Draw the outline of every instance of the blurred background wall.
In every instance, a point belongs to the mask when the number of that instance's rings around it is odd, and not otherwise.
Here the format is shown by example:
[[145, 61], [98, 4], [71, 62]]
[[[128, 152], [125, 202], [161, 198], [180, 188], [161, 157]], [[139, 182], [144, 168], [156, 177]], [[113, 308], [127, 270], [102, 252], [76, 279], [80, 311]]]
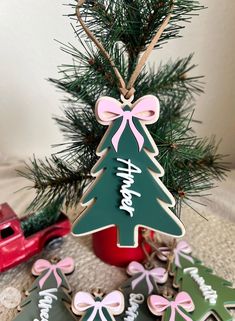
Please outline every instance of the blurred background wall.
[[[64, 15], [70, 10], [63, 5], [65, 0], [50, 1], [46, 0], [35, 1], [29, 0], [0, 0], [0, 145], [0, 155], [26, 158], [33, 155], [40, 156], [49, 155], [52, 151], [51, 144], [62, 142], [62, 137], [50, 116], [62, 113], [60, 109], [62, 105], [60, 101], [64, 94], [59, 92], [45, 80], [49, 77], [57, 77], [57, 66], [63, 63], [70, 62], [70, 57], [61, 52], [57, 43], [52, 40], [57, 39], [63, 42], [70, 42], [77, 44], [69, 21]], [[182, 34], [184, 38], [171, 41], [161, 50], [152, 54], [151, 61], [157, 63], [173, 58], [184, 57], [195, 51], [194, 62], [199, 65], [194, 73], [205, 76], [205, 89], [206, 93], [197, 99], [195, 118], [203, 121], [203, 125], [195, 125], [195, 129], [200, 136], [210, 136], [214, 133], [218, 139], [222, 138], [220, 153], [230, 154], [229, 160], [235, 166], [235, 146], [234, 142], [235, 128], [235, 2], [230, 0], [210, 0], [200, 2], [210, 8], [201, 12], [199, 17], [194, 18], [191, 24], [188, 24]]]

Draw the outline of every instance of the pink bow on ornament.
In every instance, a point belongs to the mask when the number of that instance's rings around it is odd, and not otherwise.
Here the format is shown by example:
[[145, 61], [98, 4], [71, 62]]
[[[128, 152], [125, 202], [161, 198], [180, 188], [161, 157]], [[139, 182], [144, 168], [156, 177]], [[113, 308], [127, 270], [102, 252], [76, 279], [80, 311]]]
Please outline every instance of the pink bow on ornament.
[[152, 276], [154, 280], [158, 283], [162, 284], [166, 282], [168, 277], [168, 273], [167, 273], [166, 269], [160, 267], [152, 269], [153, 270], [146, 270], [143, 266], [143, 265], [135, 261], [134, 261], [129, 264], [127, 268], [127, 272], [129, 275], [133, 275], [141, 273], [139, 277], [138, 277], [132, 281], [132, 289], [134, 289], [145, 277], [148, 287], [148, 291], [149, 295], [153, 290], [153, 286], [152, 283], [150, 279], [150, 276]]
[[96, 109], [97, 118], [99, 122], [105, 125], [109, 125], [113, 121], [121, 117], [122, 117], [122, 122], [119, 128], [112, 138], [112, 143], [117, 153], [119, 141], [126, 127], [127, 123], [129, 123], [130, 128], [137, 141], [139, 148], [139, 152], [142, 148], [144, 143], [144, 138], [137, 129], [133, 121], [133, 117], [138, 119], [144, 121], [144, 123], [149, 124], [156, 122], [159, 116], [159, 102], [156, 96], [148, 95], [141, 98], [134, 104], [132, 109], [127, 111], [122, 109], [122, 104], [114, 98], [108, 97], [104, 97], [100, 98], [97, 102]]
[[180, 258], [180, 256], [184, 257], [184, 258], [192, 263], [194, 263], [194, 259], [189, 255], [192, 251], [191, 247], [189, 245], [186, 241], [180, 241], [177, 245], [175, 249], [174, 250], [175, 261], [174, 261], [176, 266], [179, 267], [181, 267]]
[[159, 316], [163, 315], [166, 309], [170, 307], [171, 307], [171, 313], [169, 321], [174, 321], [175, 319], [176, 311], [181, 315], [184, 320], [189, 321], [193, 321], [190, 317], [185, 314], [180, 308], [180, 307], [184, 309], [185, 311], [190, 312], [194, 311], [195, 307], [193, 302], [190, 296], [187, 292], [181, 292], [179, 293], [178, 293], [174, 301], [170, 301], [163, 297], [158, 295], [151, 295], [148, 299], [148, 305], [150, 310], [154, 315]]
[[87, 321], [92, 321], [94, 320], [97, 313], [99, 313], [99, 316], [102, 321], [107, 321], [107, 320], [102, 310], [104, 308], [108, 310], [112, 319], [112, 315], [117, 315], [122, 313], [124, 309], [124, 298], [123, 294], [119, 291], [114, 291], [106, 295], [102, 301], [95, 301], [92, 295], [86, 292], [78, 292], [75, 296], [73, 302], [72, 309], [75, 314], [80, 315], [84, 314], [88, 309], [93, 308], [93, 310]]
[[38, 275], [47, 270], [49, 271], [42, 277], [43, 278], [39, 281], [39, 285], [41, 289], [42, 288], [44, 284], [51, 274], [52, 272], [57, 282], [57, 287], [58, 287], [62, 284], [62, 280], [57, 271], [57, 269], [61, 270], [63, 273], [68, 274], [73, 272], [74, 270], [74, 261], [72, 258], [68, 257], [55, 264], [51, 264], [49, 261], [42, 259], [37, 260], [34, 264], [32, 270], [33, 275], [39, 276]]
[[[176, 266], [181, 268], [180, 257], [181, 256], [192, 263], [194, 263], [194, 259], [189, 255], [192, 251], [192, 250], [189, 244], [185, 241], [180, 241], [177, 245], [175, 249], [173, 250], [175, 259], [174, 258], [174, 262]], [[167, 259], [167, 257], [170, 253], [170, 248], [166, 247], [160, 247], [159, 250], [161, 254], [158, 254], [159, 259], [166, 261]]]

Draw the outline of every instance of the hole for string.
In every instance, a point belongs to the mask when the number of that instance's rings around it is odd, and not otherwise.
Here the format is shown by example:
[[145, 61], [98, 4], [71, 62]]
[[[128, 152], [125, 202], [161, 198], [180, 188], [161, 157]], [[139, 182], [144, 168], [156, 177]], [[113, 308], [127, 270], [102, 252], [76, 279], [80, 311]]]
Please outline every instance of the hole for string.
[[125, 105], [131, 106], [132, 104], [133, 98], [134, 100], [134, 95], [133, 95], [128, 99], [125, 98], [123, 94], [121, 94], [121, 100], [124, 106]]

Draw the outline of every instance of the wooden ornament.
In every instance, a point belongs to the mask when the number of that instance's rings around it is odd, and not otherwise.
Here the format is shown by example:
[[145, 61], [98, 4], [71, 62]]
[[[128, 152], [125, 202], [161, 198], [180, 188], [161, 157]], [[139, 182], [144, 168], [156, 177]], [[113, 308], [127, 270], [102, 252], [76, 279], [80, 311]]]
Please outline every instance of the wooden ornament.
[[69, 257], [55, 264], [51, 264], [49, 261], [40, 259], [34, 263], [32, 271], [33, 275], [38, 276], [28, 293], [28, 297], [21, 303], [20, 310], [21, 311], [13, 321], [63, 321], [75, 321], [76, 317], [72, 313], [70, 309], [71, 299], [69, 294], [71, 289], [66, 279], [65, 274], [71, 274], [74, 270], [74, 263], [73, 259]]
[[[205, 321], [208, 317], [213, 316], [220, 321], [232, 321], [233, 317], [229, 312], [228, 308], [235, 308], [235, 289], [233, 288], [231, 283], [216, 275], [215, 275], [211, 269], [203, 265], [201, 261], [191, 255], [191, 247], [184, 241], [180, 241], [174, 250], [174, 262], [173, 260], [171, 271], [174, 276], [174, 286], [180, 290], [188, 293], [192, 299], [195, 305], [195, 309], [191, 314], [193, 320], [198, 321]], [[163, 248], [163, 252], [167, 253], [167, 248]], [[164, 259], [164, 255], [159, 257]]]
[[117, 321], [131, 321], [156, 320], [156, 317], [152, 314], [148, 308], [147, 301], [149, 295], [158, 293], [158, 284], [162, 284], [166, 282], [168, 277], [168, 274], [165, 269], [160, 267], [156, 267], [151, 269], [146, 269], [142, 264], [132, 261], [127, 268], [127, 274], [132, 276], [120, 286], [120, 290], [123, 294], [125, 299], [125, 310], [121, 315], [117, 317]]
[[170, 209], [175, 205], [174, 199], [159, 178], [164, 175], [163, 169], [154, 157], [158, 155], [158, 149], [145, 125], [155, 123], [159, 116], [159, 101], [155, 96], [147, 95], [133, 103], [124, 99], [122, 103], [111, 97], [101, 97], [96, 104], [96, 117], [100, 123], [109, 127], [97, 150], [97, 155], [101, 157], [92, 170], [92, 175], [96, 178], [94, 182], [88, 189], [82, 199], [82, 205], [85, 209], [73, 226], [73, 234], [79, 236], [90, 234], [113, 226], [117, 226], [118, 234], [117, 244], [121, 247], [138, 247], [138, 231], [139, 227], [147, 228], [159, 232], [176, 237], [182, 236], [185, 231], [182, 223]]

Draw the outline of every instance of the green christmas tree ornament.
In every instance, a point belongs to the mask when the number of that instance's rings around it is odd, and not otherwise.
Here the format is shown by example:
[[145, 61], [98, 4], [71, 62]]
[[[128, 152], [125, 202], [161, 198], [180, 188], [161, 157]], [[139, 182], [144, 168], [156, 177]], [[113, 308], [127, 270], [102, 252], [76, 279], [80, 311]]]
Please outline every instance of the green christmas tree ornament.
[[155, 123], [159, 116], [159, 101], [154, 95], [147, 95], [132, 103], [133, 97], [129, 100], [123, 99], [122, 102], [110, 97], [101, 97], [96, 104], [96, 117], [98, 122], [109, 127], [97, 149], [97, 154], [100, 158], [90, 173], [96, 178], [94, 182], [88, 189], [83, 197], [81, 202], [85, 210], [75, 223], [73, 229], [74, 235], [81, 236], [105, 229], [115, 225], [118, 230], [118, 237], [117, 244], [121, 247], [136, 247], [138, 243], [138, 231], [139, 227], [147, 228], [159, 232], [176, 237], [181, 237], [185, 231], [182, 223], [170, 209], [176, 204], [173, 197], [158, 177], [164, 176], [164, 170], [155, 158], [158, 154], [158, 149], [146, 127], [147, 124]]
[[159, 267], [154, 267], [147, 269], [147, 267], [136, 261], [132, 261], [127, 268], [127, 274], [131, 277], [126, 280], [120, 287], [120, 291], [123, 293], [125, 301], [125, 309], [121, 315], [117, 316], [116, 321], [141, 321], [146, 320], [151, 321], [155, 321], [156, 317], [152, 314], [148, 308], [147, 301], [149, 295], [154, 294], [158, 294], [158, 284], [162, 284], [166, 283], [168, 278], [168, 274], [165, 268]]
[[[228, 308], [235, 308], [235, 289], [233, 288], [231, 283], [214, 274], [212, 270], [203, 265], [201, 261], [190, 255], [191, 247], [184, 241], [179, 242], [174, 250], [174, 261], [172, 265], [172, 272], [174, 275], [174, 285], [182, 291], [184, 291], [188, 293], [192, 299], [195, 305], [195, 309], [191, 313], [192, 319], [196, 321], [204, 321], [211, 316], [215, 317], [218, 321], [233, 321], [233, 317], [229, 312]], [[167, 249], [163, 248], [163, 252], [167, 253]]]
[[69, 294], [71, 291], [70, 287], [66, 279], [65, 274], [71, 274], [74, 270], [74, 262], [72, 258], [68, 257], [55, 264], [51, 264], [49, 261], [40, 259], [34, 263], [32, 270], [33, 275], [38, 276], [28, 293], [27, 298], [22, 302], [20, 307], [21, 311], [14, 321], [65, 321], [75, 321], [76, 317], [72, 313], [70, 307], [71, 303], [71, 299]]
[[[226, 321], [233, 321], [233, 316], [229, 313], [228, 308], [235, 308], [235, 289], [233, 288], [231, 283], [225, 280], [214, 274], [212, 270], [203, 265], [197, 261], [194, 265], [189, 266], [188, 261], [182, 258], [182, 269], [179, 273], [181, 276], [179, 283], [180, 289], [189, 293], [193, 299], [195, 303], [195, 309], [192, 315], [195, 320], [205, 321], [208, 317], [213, 315], [217, 320]], [[176, 278], [178, 273], [178, 268], [176, 272]]]

